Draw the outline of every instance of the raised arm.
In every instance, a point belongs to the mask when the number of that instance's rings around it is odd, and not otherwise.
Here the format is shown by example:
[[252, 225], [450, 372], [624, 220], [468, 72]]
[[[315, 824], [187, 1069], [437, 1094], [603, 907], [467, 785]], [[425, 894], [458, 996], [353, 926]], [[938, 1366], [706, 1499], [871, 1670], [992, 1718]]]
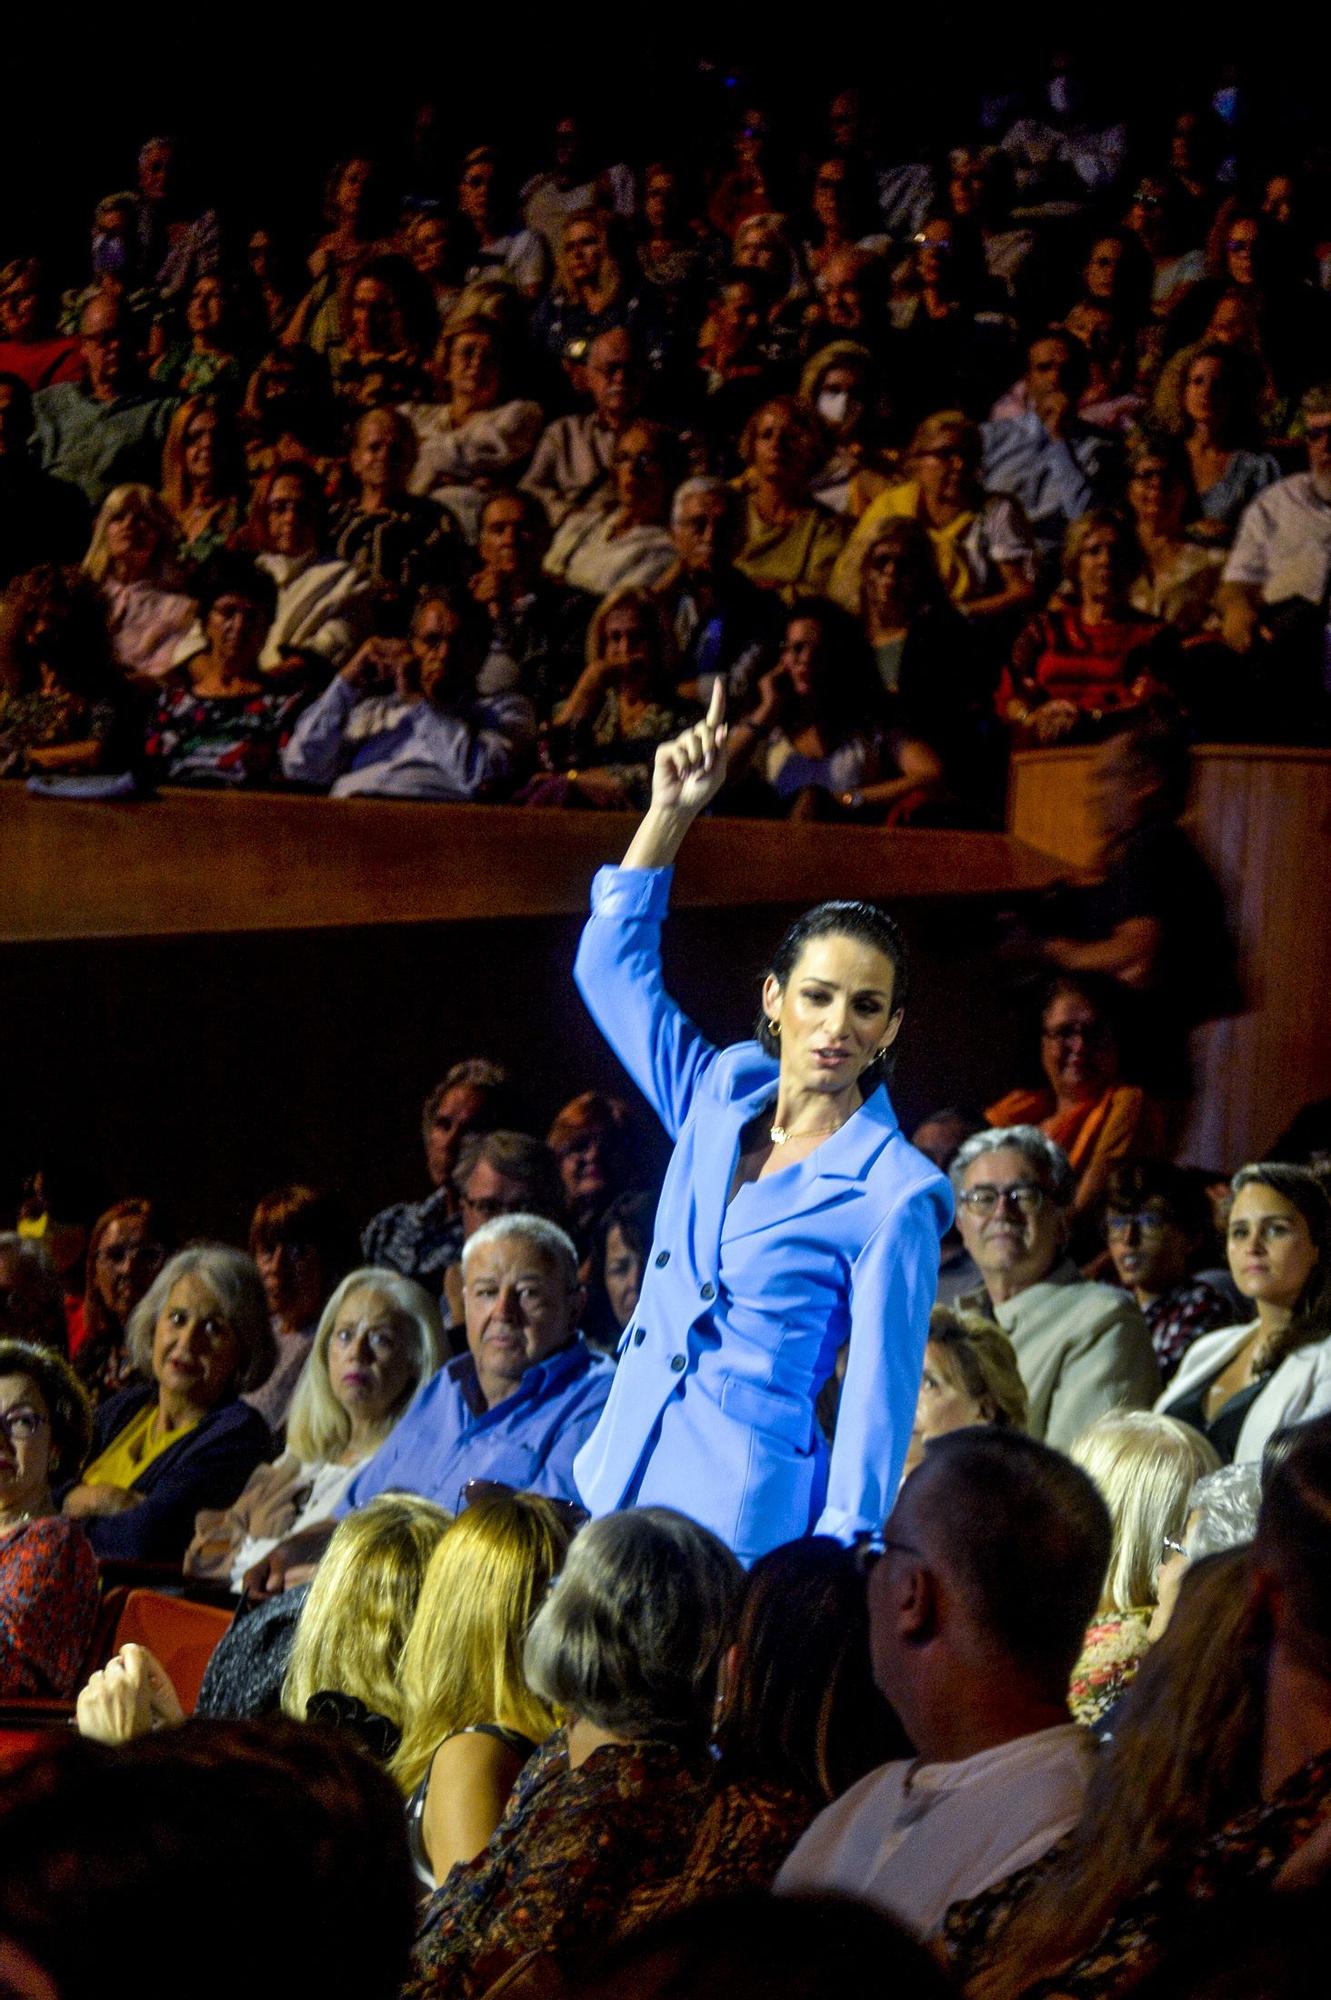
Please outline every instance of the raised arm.
[[666, 912], [670, 867], [693, 820], [718, 792], [725, 776], [724, 688], [718, 679], [705, 720], [656, 751], [651, 802], [619, 868], [602, 868], [593, 885], [591, 917], [582, 934], [574, 974], [585, 1003], [615, 1053], [653, 1106], [672, 1139], [678, 1135], [697, 1085], [717, 1053], [665, 991], [660, 965], [660, 929]]

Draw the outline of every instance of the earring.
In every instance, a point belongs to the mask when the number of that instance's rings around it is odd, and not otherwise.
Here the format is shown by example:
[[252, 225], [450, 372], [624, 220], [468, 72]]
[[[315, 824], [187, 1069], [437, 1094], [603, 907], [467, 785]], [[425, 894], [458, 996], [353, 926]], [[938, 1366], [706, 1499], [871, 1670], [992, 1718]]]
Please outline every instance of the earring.
[[767, 1023], [770, 1033], [774, 1039], [779, 1039], [780, 1033], [780, 1024], [778, 1020], [774, 1020], [769, 1017]]

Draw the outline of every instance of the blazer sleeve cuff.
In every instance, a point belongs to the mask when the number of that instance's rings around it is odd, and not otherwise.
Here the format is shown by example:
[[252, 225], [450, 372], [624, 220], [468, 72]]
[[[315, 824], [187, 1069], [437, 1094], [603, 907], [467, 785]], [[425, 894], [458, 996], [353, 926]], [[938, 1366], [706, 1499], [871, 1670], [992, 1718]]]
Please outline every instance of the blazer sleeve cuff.
[[882, 1523], [849, 1514], [841, 1509], [827, 1507], [823, 1511], [813, 1531], [816, 1535], [830, 1537], [846, 1545], [852, 1544], [859, 1536], [881, 1534]]
[[643, 869], [608, 866], [600, 867], [593, 881], [591, 895], [592, 914], [622, 920], [663, 920], [667, 914], [673, 867]]

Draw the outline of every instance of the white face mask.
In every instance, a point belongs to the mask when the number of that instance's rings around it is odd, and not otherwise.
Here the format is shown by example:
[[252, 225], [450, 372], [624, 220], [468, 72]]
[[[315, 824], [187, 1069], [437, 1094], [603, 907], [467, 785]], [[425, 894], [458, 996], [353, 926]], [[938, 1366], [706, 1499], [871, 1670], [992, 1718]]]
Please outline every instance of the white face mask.
[[1059, 117], [1068, 115], [1072, 107], [1072, 88], [1067, 77], [1059, 73], [1050, 79], [1048, 87], [1048, 100], [1051, 108]]
[[832, 430], [839, 430], [852, 414], [857, 415], [862, 405], [845, 390], [836, 391], [824, 390], [817, 397], [816, 410], [823, 422]]

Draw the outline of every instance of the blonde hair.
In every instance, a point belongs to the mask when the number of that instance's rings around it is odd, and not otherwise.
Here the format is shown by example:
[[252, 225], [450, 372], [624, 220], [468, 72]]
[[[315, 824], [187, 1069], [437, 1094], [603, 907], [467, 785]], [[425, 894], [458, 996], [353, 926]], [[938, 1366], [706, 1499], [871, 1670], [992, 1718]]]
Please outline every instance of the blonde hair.
[[1191, 1426], [1175, 1418], [1140, 1410], [1112, 1412], [1092, 1423], [1074, 1442], [1069, 1455], [1092, 1477], [1109, 1507], [1113, 1528], [1113, 1546], [1098, 1614], [1121, 1613], [1154, 1605], [1157, 1597], [1155, 1577], [1165, 1536], [1179, 1537], [1187, 1519], [1189, 1495], [1195, 1481], [1219, 1468], [1220, 1458], [1211, 1443]]
[[1144, 1659], [1113, 1737], [1093, 1769], [1084, 1809], [1064, 1854], [1016, 1905], [986, 1951], [987, 1964], [965, 1983], [968, 2000], [1017, 2000], [1088, 1953], [1115, 1912], [1149, 1881], [1239, 1811], [1257, 1802], [1265, 1684], [1247, 1587], [1247, 1549], [1236, 1549], [1195, 1562], [1182, 1580], [1178, 1605], [1166, 1632]]
[[955, 1386], [963, 1390], [977, 1402], [989, 1402], [994, 1414], [987, 1420], [1001, 1428], [1026, 1431], [1028, 1419], [1028, 1397], [1010, 1338], [997, 1324], [978, 1312], [935, 1306], [929, 1315], [928, 1342], [940, 1351]]
[[175, 552], [180, 526], [157, 492], [146, 484], [124, 483], [111, 489], [98, 511], [89, 548], [83, 562], [82, 568], [97, 584], [103, 582], [110, 568], [111, 558], [108, 542], [108, 529], [112, 523], [132, 513], [148, 521], [156, 532], [157, 541], [154, 553], [153, 578], [156, 588], [179, 588], [180, 576]]
[[435, 1750], [445, 1738], [477, 1722], [500, 1722], [537, 1741], [550, 1733], [557, 1719], [551, 1706], [531, 1691], [522, 1672], [522, 1657], [528, 1629], [566, 1555], [571, 1538], [569, 1527], [547, 1500], [527, 1493], [482, 1498], [459, 1514], [433, 1552], [401, 1661], [399, 1685], [403, 1716], [403, 1741], [389, 1769], [408, 1796], [428, 1772]]
[[400, 1656], [407, 1637], [429, 1560], [451, 1518], [444, 1510], [413, 1494], [393, 1493], [378, 1496], [341, 1521], [318, 1568], [300, 1617], [282, 1690], [281, 1705], [285, 1714], [303, 1722], [310, 1697], [327, 1688], [352, 1696], [400, 1727], [402, 1717], [397, 1679]]
[[400, 1416], [413, 1395], [438, 1368], [444, 1344], [439, 1306], [419, 1285], [395, 1271], [364, 1266], [349, 1273], [336, 1288], [326, 1304], [291, 1401], [286, 1430], [288, 1447], [306, 1463], [324, 1463], [336, 1458], [347, 1447], [351, 1434], [351, 1419], [333, 1394], [328, 1367], [328, 1351], [337, 1319], [349, 1294], [360, 1289], [371, 1292], [389, 1304], [394, 1320], [407, 1324], [413, 1336], [413, 1372], [408, 1386], [385, 1424], [385, 1433]]

